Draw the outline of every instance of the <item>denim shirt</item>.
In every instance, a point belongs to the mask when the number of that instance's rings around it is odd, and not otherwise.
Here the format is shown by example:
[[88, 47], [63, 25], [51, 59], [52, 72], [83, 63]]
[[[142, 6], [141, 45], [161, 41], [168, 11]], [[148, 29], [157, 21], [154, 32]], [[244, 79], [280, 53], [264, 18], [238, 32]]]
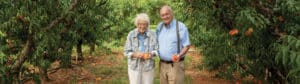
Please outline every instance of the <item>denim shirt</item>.
[[128, 67], [133, 70], [137, 70], [142, 69], [144, 71], [148, 71], [154, 69], [155, 65], [154, 58], [158, 53], [157, 54], [158, 46], [156, 35], [156, 33], [148, 29], [149, 30], [145, 31], [145, 35], [146, 35], [143, 42], [144, 42], [144, 51], [152, 53], [152, 55], [150, 59], [144, 60], [136, 58], [132, 58], [133, 53], [136, 52], [144, 52], [139, 50], [141, 44], [139, 42], [139, 37], [138, 39], [139, 33], [137, 29], [137, 28], [133, 30], [128, 33], [130, 34], [128, 34], [124, 50], [124, 56], [126, 56], [128, 60]]

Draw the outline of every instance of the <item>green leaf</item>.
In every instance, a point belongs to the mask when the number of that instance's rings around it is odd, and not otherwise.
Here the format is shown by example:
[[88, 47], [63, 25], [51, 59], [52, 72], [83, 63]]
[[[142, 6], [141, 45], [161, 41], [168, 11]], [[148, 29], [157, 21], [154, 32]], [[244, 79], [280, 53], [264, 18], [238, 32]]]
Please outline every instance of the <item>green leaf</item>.
[[297, 40], [295, 46], [297, 50], [300, 50], [300, 40]]
[[300, 71], [300, 67], [298, 67], [289, 71], [287, 77], [286, 78], [294, 77], [297, 76], [298, 73], [299, 75]]
[[5, 35], [1, 32], [3, 31], [0, 31], [0, 37], [4, 36]]
[[285, 66], [287, 66], [288, 59], [287, 59], [289, 55], [288, 56], [289, 51], [287, 46], [283, 46], [282, 51], [283, 55], [282, 53], [282, 64]]
[[[3, 63], [6, 61], [4, 53], [1, 51], [0, 52], [0, 63]], [[3, 65], [4, 65], [5, 64], [3, 64]]]
[[296, 65], [297, 67], [296, 63], [297, 59], [296, 60], [297, 56], [297, 52], [291, 51], [289, 52], [291, 52], [290, 56], [290, 60], [289, 64], [293, 65], [291, 66]]
[[298, 52], [297, 57], [298, 58], [294, 60], [296, 60], [296, 64], [299, 68], [300, 66], [300, 54]]

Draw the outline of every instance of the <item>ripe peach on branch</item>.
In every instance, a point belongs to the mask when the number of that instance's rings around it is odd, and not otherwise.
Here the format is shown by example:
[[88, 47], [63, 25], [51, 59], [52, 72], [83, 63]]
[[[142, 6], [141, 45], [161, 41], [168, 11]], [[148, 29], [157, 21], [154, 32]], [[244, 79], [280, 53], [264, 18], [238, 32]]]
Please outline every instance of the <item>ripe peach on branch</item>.
[[246, 36], [250, 36], [253, 31], [253, 28], [251, 27], [249, 28], [248, 29], [245, 33]]
[[26, 19], [24, 15], [20, 14], [16, 16], [18, 20], [20, 20], [24, 23], [28, 24], [29, 22], [30, 21]]
[[233, 36], [238, 34], [239, 32], [239, 30], [235, 28], [233, 28], [233, 29], [229, 31], [230, 36]]
[[279, 16], [278, 19], [279, 22], [283, 22], [284, 20], [285, 19], [281, 16]]

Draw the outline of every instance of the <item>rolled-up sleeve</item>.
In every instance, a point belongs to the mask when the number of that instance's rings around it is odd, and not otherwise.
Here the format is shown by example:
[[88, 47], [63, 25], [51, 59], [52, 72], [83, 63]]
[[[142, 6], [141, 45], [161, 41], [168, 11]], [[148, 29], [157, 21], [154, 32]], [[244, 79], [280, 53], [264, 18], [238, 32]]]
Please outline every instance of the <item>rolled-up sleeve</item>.
[[182, 25], [183, 30], [182, 35], [181, 42], [184, 48], [185, 47], [190, 45], [189, 35], [187, 27], [183, 24]]
[[133, 54], [133, 49], [131, 44], [133, 43], [131, 43], [130, 32], [127, 37], [127, 38], [124, 49], [124, 56], [127, 56], [125, 57], [131, 58], [131, 57]]

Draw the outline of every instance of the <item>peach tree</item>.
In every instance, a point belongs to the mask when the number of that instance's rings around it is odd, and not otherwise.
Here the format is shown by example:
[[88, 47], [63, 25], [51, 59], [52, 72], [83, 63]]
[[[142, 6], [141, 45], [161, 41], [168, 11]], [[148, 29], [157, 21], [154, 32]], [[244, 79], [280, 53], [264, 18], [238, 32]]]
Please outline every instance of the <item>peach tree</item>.
[[264, 82], [275, 83], [300, 83], [300, 37], [300, 23], [299, 25], [300, 17], [300, 1], [294, 0], [221, 0], [185, 0], [187, 9], [190, 32], [192, 43], [196, 46], [201, 48], [204, 57], [203, 61], [205, 62], [202, 64], [210, 70], [220, 70], [218, 76], [227, 78], [228, 79], [232, 79], [237, 78], [236, 74], [240, 77], [253, 77]]

